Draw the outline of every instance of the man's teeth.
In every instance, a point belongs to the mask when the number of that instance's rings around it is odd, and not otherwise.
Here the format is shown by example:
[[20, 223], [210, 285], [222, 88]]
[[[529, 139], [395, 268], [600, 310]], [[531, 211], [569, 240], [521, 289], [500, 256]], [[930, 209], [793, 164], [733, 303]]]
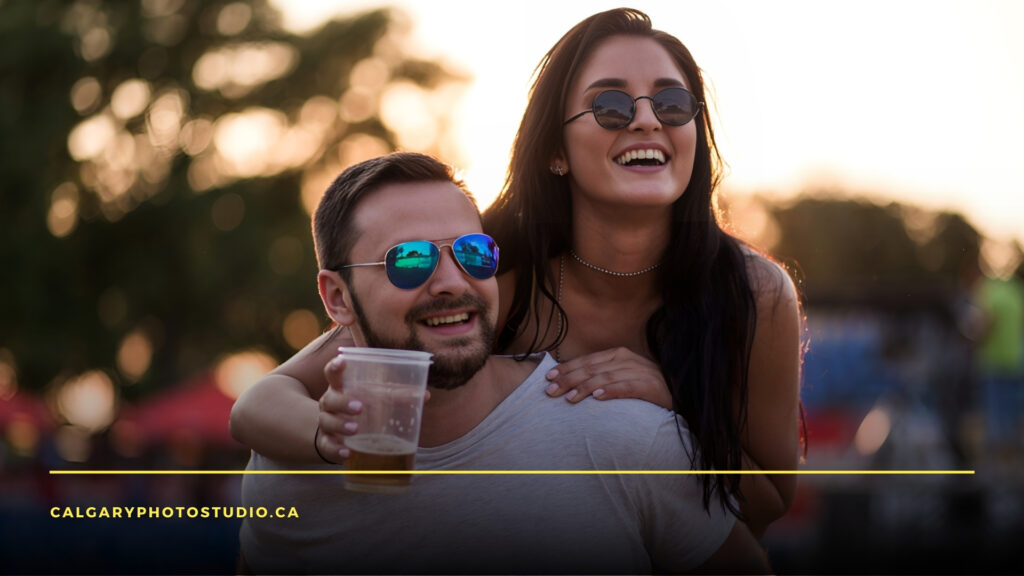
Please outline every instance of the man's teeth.
[[662, 165], [666, 162], [664, 153], [660, 150], [656, 149], [643, 149], [639, 150], [631, 150], [624, 153], [615, 159], [616, 164], [626, 165], [633, 161], [640, 160], [653, 160]]
[[425, 320], [426, 325], [434, 327], [442, 325], [461, 323], [469, 320], [469, 313], [461, 313], [461, 314], [439, 317], [429, 318]]

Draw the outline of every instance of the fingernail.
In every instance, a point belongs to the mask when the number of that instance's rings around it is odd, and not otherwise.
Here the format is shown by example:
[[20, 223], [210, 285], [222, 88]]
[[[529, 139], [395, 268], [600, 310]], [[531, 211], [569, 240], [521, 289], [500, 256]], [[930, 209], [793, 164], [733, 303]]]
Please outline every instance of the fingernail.
[[332, 359], [331, 364], [333, 368], [337, 368], [343, 361], [343, 357], [339, 355]]
[[358, 427], [357, 423], [353, 422], [346, 422], [344, 425], [344, 430], [349, 433], [353, 433], [357, 431]]
[[342, 448], [337, 451], [340, 458], [347, 458], [351, 455], [349, 449], [345, 448]]
[[599, 398], [603, 396], [605, 392], [603, 389], [596, 389], [592, 394], [594, 397]]
[[549, 395], [553, 395], [558, 391], [559, 387], [555, 384], [550, 384], [545, 390], [545, 392]]
[[353, 400], [349, 402], [348, 406], [349, 410], [354, 411], [360, 410], [362, 406], [361, 402], [357, 400]]
[[546, 374], [546, 378], [550, 380], [558, 377], [559, 373], [557, 369], [552, 369]]
[[577, 396], [577, 392], [576, 390], [572, 390], [566, 395], [566, 399], [570, 401], [576, 397]]

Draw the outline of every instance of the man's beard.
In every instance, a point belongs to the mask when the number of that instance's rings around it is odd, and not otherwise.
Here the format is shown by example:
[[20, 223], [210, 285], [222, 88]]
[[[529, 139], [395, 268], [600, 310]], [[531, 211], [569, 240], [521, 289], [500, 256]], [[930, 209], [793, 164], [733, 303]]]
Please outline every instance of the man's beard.
[[[436, 299], [411, 309], [405, 318], [409, 336], [404, 341], [379, 334], [372, 329], [354, 291], [350, 294], [357, 320], [368, 347], [422, 351], [435, 354], [428, 375], [428, 386], [443, 390], [455, 389], [463, 385], [484, 366], [491, 352], [495, 337], [495, 328], [488, 318], [486, 303], [478, 297], [466, 294], [456, 299]], [[468, 336], [448, 341], [449, 345], [440, 350], [429, 350], [416, 333], [416, 319], [428, 314], [437, 314], [461, 308], [474, 308], [481, 329], [479, 337]], [[443, 354], [453, 349], [463, 351], [456, 357]]]

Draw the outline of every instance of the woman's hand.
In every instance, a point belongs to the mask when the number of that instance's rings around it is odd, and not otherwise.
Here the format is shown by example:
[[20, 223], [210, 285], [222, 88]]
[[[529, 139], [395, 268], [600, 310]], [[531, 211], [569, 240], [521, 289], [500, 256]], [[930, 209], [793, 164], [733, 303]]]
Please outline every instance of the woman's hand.
[[319, 400], [318, 432], [316, 436], [316, 449], [323, 459], [336, 463], [340, 463], [349, 457], [350, 453], [344, 442], [345, 438], [358, 432], [358, 424], [352, 418], [362, 412], [362, 403], [344, 392], [342, 373], [345, 365], [343, 357], [339, 355], [326, 364], [323, 372], [329, 386]]
[[564, 395], [569, 402], [576, 403], [590, 395], [601, 400], [621, 398], [635, 398], [647, 401], [672, 410], [672, 397], [658, 365], [624, 347], [619, 347], [582, 356], [561, 364], [545, 375], [551, 383], [546, 390], [549, 395], [555, 397]]

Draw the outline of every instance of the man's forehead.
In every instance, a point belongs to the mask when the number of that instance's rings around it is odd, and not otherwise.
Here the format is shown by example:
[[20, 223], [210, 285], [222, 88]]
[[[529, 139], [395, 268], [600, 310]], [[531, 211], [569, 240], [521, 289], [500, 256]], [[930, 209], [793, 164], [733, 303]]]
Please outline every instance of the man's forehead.
[[368, 194], [357, 207], [354, 222], [360, 237], [353, 249], [359, 249], [360, 245], [386, 249], [395, 244], [412, 239], [438, 241], [453, 239], [465, 234], [482, 231], [479, 212], [462, 190], [450, 182], [436, 181], [386, 185]]

